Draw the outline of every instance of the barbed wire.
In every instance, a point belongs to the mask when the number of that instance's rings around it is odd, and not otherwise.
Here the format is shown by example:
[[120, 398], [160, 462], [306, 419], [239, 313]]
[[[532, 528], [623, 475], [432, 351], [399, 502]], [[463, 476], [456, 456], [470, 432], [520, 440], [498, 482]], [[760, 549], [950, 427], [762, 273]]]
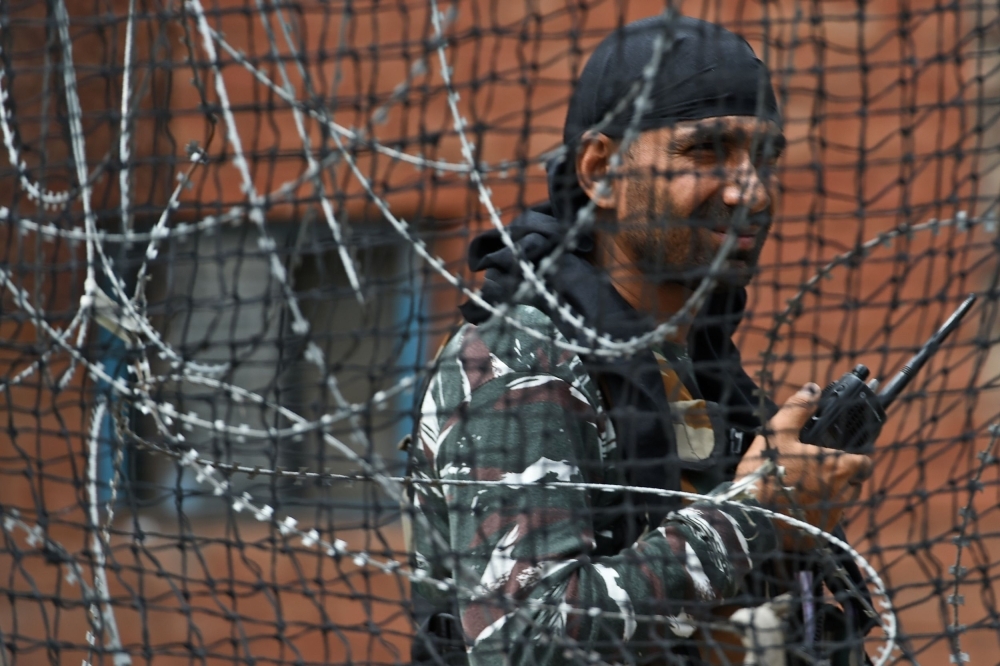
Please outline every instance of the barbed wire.
[[[706, 502], [753, 512], [783, 522], [827, 543], [840, 547], [859, 562], [875, 588], [875, 595], [881, 599], [882, 613], [876, 613], [886, 637], [875, 666], [881, 666], [887, 662], [895, 648], [897, 622], [894, 609], [883, 582], [869, 562], [853, 548], [832, 534], [795, 517], [779, 513], [767, 507], [744, 504], [740, 500], [750, 487], [766, 477], [781, 474], [783, 469], [768, 460], [757, 470], [720, 494], [705, 494], [665, 489], [585, 482], [540, 481], [534, 482], [449, 479], [422, 479], [418, 477], [386, 477], [385, 480], [407, 485], [463, 486], [590, 490], [615, 493], [626, 491], [696, 502]], [[316, 528], [307, 529], [299, 526], [299, 521], [291, 516], [277, 517], [273, 506], [257, 503], [249, 492], [245, 491], [229, 500], [235, 514], [248, 509], [258, 521], [274, 523], [282, 536], [298, 538], [304, 548], [316, 547], [330, 557], [350, 556], [357, 567], [371, 567], [382, 573], [407, 577], [411, 582], [432, 584], [443, 592], [455, 592], [463, 598], [482, 600], [476, 590], [457, 584], [454, 579], [436, 580], [420, 568], [409, 572], [403, 563], [392, 559], [379, 560], [363, 549], [351, 548], [345, 540], [324, 541]], [[175, 459], [181, 466], [194, 470], [196, 482], [211, 486], [213, 496], [231, 498], [231, 482], [217, 477], [217, 472], [278, 475], [318, 479], [317, 473], [287, 471], [276, 468], [262, 471], [204, 459], [195, 448], [182, 452], [169, 450], [141, 438], [129, 429], [119, 417], [118, 426], [122, 439]], [[501, 604], [505, 609], [512, 605], [527, 610], [551, 609], [595, 617], [624, 618], [624, 614], [597, 608], [575, 608], [564, 603], [554, 604], [535, 599], [517, 599], [504, 593]], [[662, 622], [673, 618], [664, 615], [632, 613], [630, 619]], [[700, 623], [705, 626], [735, 630], [732, 622]], [[329, 474], [321, 478], [351, 480], [357, 477]], [[836, 559], [827, 551], [825, 558], [836, 565]], [[411, 512], [411, 519], [421, 514]]]
[[[308, 78], [282, 7], [255, 0], [281, 84], [256, 67], [211, 26], [199, 0], [186, 0], [184, 7], [196, 25], [212, 75], [232, 164], [239, 174], [247, 204], [195, 222], [169, 225], [183, 190], [211, 148], [211, 141], [193, 151], [190, 162], [149, 233], [132, 230], [130, 161], [133, 119], [138, 105], [133, 93], [135, 0], [128, 0], [119, 129], [121, 233], [98, 230], [90, 198], [94, 175], [88, 169], [66, 4], [56, 0], [53, 10], [63, 51], [63, 70], [72, 156], [79, 189], [53, 193], [32, 179], [17, 142], [3, 67], [0, 63], [0, 122], [8, 157], [27, 196], [45, 208], [65, 207], [78, 199], [83, 211], [83, 228], [64, 229], [30, 220], [0, 206], [0, 221], [43, 238], [76, 240], [86, 244], [86, 277], [82, 296], [69, 324], [61, 330], [48, 323], [47, 312], [16, 284], [10, 272], [0, 268], [0, 281], [47, 339], [48, 348], [4, 385], [17, 386], [60, 351], [69, 354], [70, 366], [59, 382], [65, 388], [79, 367], [108, 385], [119, 398], [155, 416], [158, 433], [175, 447], [160, 446], [125, 429], [116, 417], [120, 438], [169, 458], [194, 472], [196, 482], [210, 486], [214, 496], [231, 498], [231, 509], [276, 526], [280, 534], [332, 557], [350, 557], [356, 565], [416, 581], [422, 571], [408, 572], [401, 562], [379, 559], [340, 540], [325, 541], [315, 527], [304, 528], [292, 517], [277, 518], [271, 505], [256, 502], [247, 491], [236, 495], [222, 474], [265, 475], [318, 480], [372, 480], [398, 500], [407, 484], [425, 481], [390, 474], [357, 419], [362, 412], [384, 405], [419, 382], [418, 376], [402, 378], [363, 404], [348, 402], [318, 345], [308, 344], [304, 356], [322, 375], [337, 410], [312, 421], [252, 391], [218, 379], [229, 366], [198, 363], [183, 357], [151, 323], [144, 299], [144, 282], [159, 245], [249, 220], [256, 230], [258, 246], [282, 292], [280, 307], [291, 313], [293, 333], [304, 337], [311, 331], [262, 212], [274, 201], [289, 197], [304, 183], [312, 186], [355, 298], [364, 303], [361, 281], [322, 179], [322, 171], [337, 161], [346, 164], [373, 204], [429, 267], [467, 297], [514, 327], [564, 350], [612, 358], [641, 352], [672, 334], [702, 306], [736, 240], [735, 230], [728, 233], [705, 276], [682, 310], [644, 336], [617, 341], [591, 328], [545, 282], [559, 255], [568, 251], [593, 222], [593, 205], [581, 209], [553, 254], [536, 265], [524, 258], [503, 224], [483, 176], [526, 165], [512, 161], [490, 166], [476, 160], [477, 152], [459, 108], [459, 96], [451, 78], [445, 31], [455, 16], [439, 12], [436, 0], [429, 0], [436, 53], [454, 129], [465, 163], [431, 160], [386, 146], [361, 130], [336, 124], [330, 114], [298, 99], [265, 13], [272, 13], [302, 78]], [[453, 173], [468, 178], [505, 246], [512, 250], [524, 277], [515, 300], [537, 295], [577, 331], [588, 346], [533, 330], [512, 316], [507, 306], [489, 304], [447, 267], [391, 208], [360, 169], [351, 151], [361, 147], [422, 170]], [[263, 195], [256, 189], [246, 160], [216, 46], [282, 100], [292, 112], [306, 167], [296, 178]], [[100, 423], [110, 407], [101, 400], [90, 413], [91, 429], [86, 439], [89, 522], [94, 556], [94, 588], [85, 585], [74, 556], [14, 513], [4, 514], [4, 533], [23, 530], [32, 544], [59, 553], [60, 562], [79, 582], [94, 617], [89, 644], [114, 654], [115, 664], [131, 663], [122, 648], [108, 591], [106, 553], [110, 546], [114, 504], [120, 482], [121, 450], [117, 451], [104, 520], [99, 520], [96, 465]], [[205, 458], [194, 448], [179, 453], [185, 437], [172, 431], [173, 421], [219, 436], [268, 440], [314, 432], [363, 470], [356, 475], [230, 464]], [[152, 386], [168, 381], [190, 381], [270, 409], [295, 422], [288, 428], [257, 429], [177, 412], [172, 402], [154, 399]], [[831, 260], [801, 287], [775, 319], [759, 376], [764, 387], [781, 329], [801, 315], [803, 298], [836, 269], [849, 265], [892, 240], [951, 227], [961, 232], [997, 224], [992, 217], [973, 218], [963, 210], [952, 219], [897, 226]], [[844, 549], [860, 563], [884, 605], [880, 619], [886, 638], [876, 664], [887, 664], [897, 637], [896, 615], [877, 570], [857, 551], [827, 532], [782, 514], [760, 508], [761, 513]], [[131, 367], [136, 380], [122, 380], [80, 353], [92, 321], [125, 339], [143, 358]], [[616, 158], [635, 137], [659, 59], [671, 46], [665, 29], [634, 93], [621, 101], [615, 115], [632, 104], [634, 112]], [[104, 243], [146, 243], [135, 291], [130, 296], [103, 247]], [[959, 540], [951, 595], [953, 660], [961, 662], [959, 614], [963, 543]], [[377, 122], [412, 90], [412, 81], [430, 68], [421, 58], [371, 117]], [[337, 153], [318, 160], [305, 124], [307, 117], [329, 129]], [[969, 502], [962, 512], [958, 539], [964, 539], [973, 515], [974, 487], [993, 458], [996, 432], [971, 481]], [[664, 496], [737, 505], [732, 500], [676, 491], [637, 490]], [[553, 482], [543, 487], [614, 491], [638, 489], [615, 485]], [[148, 354], [160, 353], [177, 372], [160, 377], [151, 373]], [[355, 449], [329, 433], [330, 425], [348, 421]], [[428, 581], [465, 595], [474, 592], [465, 582]], [[491, 485], [486, 481], [439, 480], [434, 483]], [[549, 607], [534, 600], [522, 603], [521, 611]], [[98, 286], [98, 273], [107, 278], [110, 295]], [[663, 14], [668, 31], [671, 11]], [[368, 460], [356, 450], [372, 453]], [[662, 621], [664, 616], [641, 616]]]

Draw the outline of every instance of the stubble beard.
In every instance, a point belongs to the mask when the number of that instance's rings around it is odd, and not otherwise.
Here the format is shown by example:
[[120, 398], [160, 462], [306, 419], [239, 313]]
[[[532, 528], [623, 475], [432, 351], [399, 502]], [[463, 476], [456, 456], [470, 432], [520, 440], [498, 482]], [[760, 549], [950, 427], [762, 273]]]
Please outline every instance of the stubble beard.
[[[722, 203], [721, 197], [713, 197], [700, 206], [689, 217], [678, 215], [669, 201], [657, 203], [650, 184], [632, 182], [627, 203], [627, 218], [620, 223], [619, 229], [622, 245], [628, 250], [640, 271], [654, 284], [679, 284], [694, 289], [710, 272], [710, 268], [717, 256], [720, 244], [714, 230], [718, 228], [729, 228], [730, 220], [739, 212]], [[753, 215], [751, 225], [758, 231], [758, 240], [752, 249], [733, 248], [713, 276], [720, 284], [736, 287], [745, 287], [755, 275], [763, 243], [771, 224], [770, 213]]]

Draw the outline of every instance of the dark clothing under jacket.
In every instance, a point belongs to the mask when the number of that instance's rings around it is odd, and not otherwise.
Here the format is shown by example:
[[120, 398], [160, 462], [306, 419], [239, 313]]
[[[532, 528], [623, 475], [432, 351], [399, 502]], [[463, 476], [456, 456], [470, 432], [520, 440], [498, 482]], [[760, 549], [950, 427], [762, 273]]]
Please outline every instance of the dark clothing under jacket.
[[[681, 472], [707, 476], [698, 486], [707, 489], [728, 478], [761, 425], [761, 407], [768, 419], [777, 409], [768, 398], [761, 404], [757, 386], [744, 369], [732, 336], [743, 317], [747, 296], [744, 288], [717, 290], [709, 299], [691, 326], [688, 343], [694, 378], [682, 378], [696, 396], [716, 405], [728, 427], [712, 458], [702, 463], [678, 461], [671, 419], [658, 365], [649, 350], [626, 358], [583, 357], [588, 371], [604, 393], [626, 465], [629, 486], [679, 489]], [[563, 253], [545, 282], [590, 327], [618, 341], [650, 332], [656, 325], [652, 318], [632, 308], [612, 285], [606, 272], [585, 258], [593, 249], [593, 237], [584, 233], [572, 251]], [[477, 237], [470, 245], [469, 264], [473, 271], [487, 271], [481, 296], [492, 304], [506, 303], [515, 294], [523, 279], [513, 252], [503, 244], [498, 231], [492, 230]], [[556, 219], [547, 203], [528, 211], [509, 226], [508, 231], [524, 258], [536, 264], [552, 252], [566, 233], [567, 224]], [[639, 513], [642, 522], [657, 525], [672, 506], [666, 499], [646, 496], [632, 499], [647, 510]], [[536, 297], [530, 304], [547, 313], [569, 340], [584, 343], [578, 331]], [[489, 316], [485, 310], [467, 302], [461, 309], [466, 321], [479, 324]]]

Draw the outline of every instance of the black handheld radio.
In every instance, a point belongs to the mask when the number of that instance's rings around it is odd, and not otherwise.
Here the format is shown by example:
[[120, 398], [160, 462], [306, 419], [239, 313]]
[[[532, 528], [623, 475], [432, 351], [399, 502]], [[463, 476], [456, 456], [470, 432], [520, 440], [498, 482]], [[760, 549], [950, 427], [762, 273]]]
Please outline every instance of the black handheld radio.
[[878, 380], [865, 383], [871, 371], [864, 365], [859, 365], [823, 390], [815, 413], [801, 430], [799, 441], [853, 453], [871, 453], [886, 419], [886, 410], [901, 393], [926, 362], [939, 348], [941, 344], [958, 325], [974, 304], [976, 296], [971, 294], [903, 368], [876, 394]]

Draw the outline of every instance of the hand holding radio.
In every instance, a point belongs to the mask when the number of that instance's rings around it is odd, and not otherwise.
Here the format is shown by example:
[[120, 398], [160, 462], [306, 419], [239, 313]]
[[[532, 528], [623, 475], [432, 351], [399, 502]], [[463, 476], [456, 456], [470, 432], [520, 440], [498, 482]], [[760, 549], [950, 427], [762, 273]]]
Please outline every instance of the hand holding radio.
[[[866, 455], [831, 450], [801, 441], [799, 433], [815, 412], [820, 394], [819, 386], [808, 383], [784, 404], [770, 421], [764, 433], [758, 435], [739, 463], [735, 477], [737, 481], [754, 472], [768, 459], [774, 459], [782, 471], [780, 477], [768, 476], [757, 482], [756, 498], [762, 505], [794, 516], [793, 507], [809, 523], [828, 531], [839, 522], [843, 507], [860, 489], [861, 482], [871, 474], [872, 462]], [[785, 531], [785, 549], [792, 550], [808, 546], [801, 532], [793, 529]]]
[[871, 453], [886, 419], [886, 411], [932, 355], [939, 349], [941, 344], [956, 328], [972, 307], [976, 299], [975, 295], [970, 295], [895, 377], [893, 377], [877, 395], [878, 381], [865, 382], [869, 375], [868, 367], [860, 365], [823, 390], [814, 414], [809, 419], [800, 433], [800, 441], [849, 452]]
[[[828, 532], [839, 522], [843, 508], [857, 497], [861, 482], [871, 474], [872, 462], [866, 455], [872, 452], [886, 418], [886, 411], [941, 344], [956, 328], [975, 302], [975, 295], [968, 297], [899, 373], [878, 392], [878, 380], [867, 381], [870, 371], [862, 364], [821, 391], [815, 384], [808, 384], [786, 402], [748, 449], [737, 468], [735, 481], [755, 472], [767, 458], [774, 459], [782, 471], [780, 478], [770, 477], [758, 482], [757, 498], [761, 503], [791, 513], [793, 509], [812, 524]], [[786, 548], [794, 549], [809, 545], [801, 541], [801, 534], [791, 530], [785, 537], [797, 539], [796, 543], [785, 543]]]

